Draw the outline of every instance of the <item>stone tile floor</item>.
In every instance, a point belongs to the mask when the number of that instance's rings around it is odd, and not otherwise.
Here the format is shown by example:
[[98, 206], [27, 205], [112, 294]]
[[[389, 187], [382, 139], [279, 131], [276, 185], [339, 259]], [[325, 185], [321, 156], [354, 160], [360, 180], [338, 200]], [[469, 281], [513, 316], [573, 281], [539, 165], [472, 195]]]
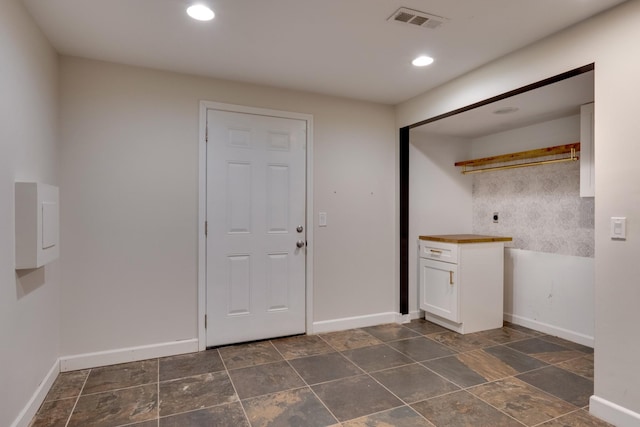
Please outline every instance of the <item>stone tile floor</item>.
[[511, 324], [500, 329], [465, 335], [456, 334], [424, 320], [415, 320], [405, 325], [390, 324], [312, 336], [298, 336], [218, 348], [204, 352], [122, 364], [60, 374], [32, 423], [31, 427], [80, 426], [134, 426], [138, 427], [195, 426], [342, 426], [346, 427], [403, 426], [492, 426], [596, 427], [609, 425], [589, 415], [588, 400], [593, 391], [593, 349]]

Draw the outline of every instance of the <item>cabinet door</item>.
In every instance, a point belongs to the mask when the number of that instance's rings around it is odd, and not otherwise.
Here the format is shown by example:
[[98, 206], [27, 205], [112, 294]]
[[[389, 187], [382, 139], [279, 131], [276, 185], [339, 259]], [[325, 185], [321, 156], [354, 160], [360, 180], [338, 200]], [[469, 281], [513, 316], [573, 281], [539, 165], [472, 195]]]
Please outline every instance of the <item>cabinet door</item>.
[[420, 309], [443, 318], [459, 323], [459, 300], [458, 265], [449, 263], [436, 261], [420, 258]]

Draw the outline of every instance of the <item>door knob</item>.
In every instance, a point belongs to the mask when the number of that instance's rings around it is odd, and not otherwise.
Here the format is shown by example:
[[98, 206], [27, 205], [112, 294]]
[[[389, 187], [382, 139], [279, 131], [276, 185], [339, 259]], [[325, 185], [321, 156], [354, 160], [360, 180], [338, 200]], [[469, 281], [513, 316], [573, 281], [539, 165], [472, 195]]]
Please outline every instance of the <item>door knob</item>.
[[305, 242], [302, 240], [300, 240], [296, 242], [297, 249], [298, 248], [303, 248], [305, 246]]
[[302, 233], [304, 229], [303, 226], [299, 225], [300, 226], [297, 226], [296, 230], [298, 233]]

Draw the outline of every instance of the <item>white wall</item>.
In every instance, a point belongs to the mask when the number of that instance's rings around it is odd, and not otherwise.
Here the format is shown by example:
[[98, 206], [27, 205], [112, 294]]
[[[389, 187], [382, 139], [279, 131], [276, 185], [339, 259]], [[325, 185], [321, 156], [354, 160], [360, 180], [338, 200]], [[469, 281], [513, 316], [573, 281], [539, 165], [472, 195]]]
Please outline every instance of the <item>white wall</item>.
[[472, 229], [472, 178], [461, 174], [458, 168], [454, 167], [455, 162], [469, 159], [471, 146], [468, 139], [432, 135], [412, 130], [410, 137], [410, 161], [409, 254], [409, 313], [418, 313], [418, 249], [417, 240], [420, 235], [455, 234], [470, 233]]
[[580, 114], [547, 121], [476, 138], [471, 140], [471, 158], [478, 158], [548, 147], [579, 142], [580, 136]]
[[[593, 346], [594, 322], [594, 250], [593, 215], [594, 198], [580, 198], [580, 171], [578, 162], [565, 163], [499, 171], [473, 175], [473, 233], [509, 236], [514, 238], [505, 250], [505, 319], [529, 327], [586, 345]], [[580, 115], [566, 117], [473, 139], [471, 143], [472, 157], [476, 158], [572, 143], [580, 140]], [[492, 212], [499, 212], [500, 222], [493, 223]]]
[[589, 346], [594, 347], [594, 258], [573, 256], [507, 248], [505, 252], [504, 312], [506, 320], [540, 331]]
[[[513, 242], [508, 246], [520, 249], [585, 257], [594, 257], [594, 197], [580, 198], [580, 161], [473, 174], [473, 232], [479, 234], [493, 234], [513, 237]], [[472, 140], [472, 151], [477, 152], [476, 158], [572, 143], [580, 140], [580, 116], [571, 116], [494, 134]], [[500, 220], [494, 224], [492, 217], [494, 212], [498, 212]]]
[[[640, 340], [635, 339], [640, 318], [637, 303], [640, 299], [640, 287], [636, 284], [640, 269], [637, 259], [640, 252], [640, 227], [634, 227], [640, 220], [640, 191], [637, 185], [640, 175], [636, 160], [640, 153], [640, 146], [635, 142], [640, 129], [636, 108], [640, 91], [640, 58], [634, 54], [640, 33], [640, 1], [629, 1], [612, 10], [480, 68], [438, 88], [398, 106], [398, 125], [403, 126], [473, 103], [586, 64], [595, 62], [595, 158], [596, 180], [595, 239], [596, 250], [595, 267], [595, 396], [590, 409], [596, 414], [620, 426], [637, 425], [640, 420], [640, 372], [637, 368], [637, 361], [640, 357]], [[626, 216], [628, 220], [627, 241], [612, 241], [609, 237], [609, 219], [613, 216]]]
[[197, 337], [197, 225], [199, 100], [206, 100], [314, 114], [314, 217], [318, 211], [328, 212], [328, 227], [314, 229], [314, 322], [371, 314], [397, 312], [396, 289], [395, 144], [394, 108], [338, 98], [169, 73], [67, 57], [61, 59], [61, 123], [62, 241], [64, 248], [62, 315], [62, 354], [69, 355], [111, 350]]
[[[60, 263], [56, 261], [40, 269], [17, 273], [14, 269], [14, 182], [18, 180], [38, 181], [58, 185], [57, 152], [57, 56], [25, 11], [20, 1], [9, 0], [0, 2], [0, 97], [0, 341], [0, 382], [3, 390], [0, 402], [0, 425], [8, 426], [17, 420], [40, 384], [55, 366], [59, 352], [59, 311]], [[30, 418], [28, 413], [25, 417], [27, 423]]]

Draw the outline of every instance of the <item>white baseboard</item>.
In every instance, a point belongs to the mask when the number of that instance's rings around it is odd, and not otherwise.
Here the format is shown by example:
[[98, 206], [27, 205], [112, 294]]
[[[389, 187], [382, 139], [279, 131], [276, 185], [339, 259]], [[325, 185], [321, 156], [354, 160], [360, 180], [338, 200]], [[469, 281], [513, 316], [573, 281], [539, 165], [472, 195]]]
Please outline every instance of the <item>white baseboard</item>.
[[504, 312], [503, 319], [514, 324], [530, 328], [540, 332], [555, 336], [577, 343], [593, 348], [594, 346], [594, 337], [585, 335], [574, 331], [572, 331], [524, 317]]
[[198, 338], [156, 344], [89, 353], [67, 356], [60, 357], [60, 371], [64, 372], [129, 362], [195, 352], [199, 351]]
[[26, 405], [22, 410], [18, 416], [11, 425], [11, 427], [27, 427], [37, 412], [38, 410], [52, 386], [60, 371], [60, 366], [59, 359], [57, 359]]
[[589, 413], [601, 419], [618, 427], [636, 427], [640, 425], [640, 413], [637, 413], [600, 397], [594, 395], [590, 397]]
[[398, 323], [401, 315], [396, 312], [389, 312], [385, 313], [381, 313], [344, 318], [314, 322], [312, 334], [339, 331], [350, 329], [372, 326], [389, 323]]

